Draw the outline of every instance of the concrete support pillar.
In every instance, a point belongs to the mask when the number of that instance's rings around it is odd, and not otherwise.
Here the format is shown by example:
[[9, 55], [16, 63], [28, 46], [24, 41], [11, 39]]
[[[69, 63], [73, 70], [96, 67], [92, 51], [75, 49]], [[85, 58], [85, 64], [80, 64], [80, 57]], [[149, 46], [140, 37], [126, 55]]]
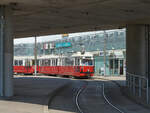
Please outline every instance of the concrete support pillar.
[[149, 47], [149, 28], [150, 26], [148, 25], [127, 25], [127, 30], [126, 34], [127, 32], [126, 47], [126, 62], [127, 72], [138, 75], [144, 76], [148, 76], [150, 71], [149, 66], [150, 68], [150, 63], [149, 58], [150, 60], [149, 52], [150, 48]]
[[13, 96], [13, 79], [12, 81], [13, 75], [13, 45], [12, 28], [12, 12], [11, 7], [7, 6], [0, 6], [0, 96], [6, 97], [10, 97]]

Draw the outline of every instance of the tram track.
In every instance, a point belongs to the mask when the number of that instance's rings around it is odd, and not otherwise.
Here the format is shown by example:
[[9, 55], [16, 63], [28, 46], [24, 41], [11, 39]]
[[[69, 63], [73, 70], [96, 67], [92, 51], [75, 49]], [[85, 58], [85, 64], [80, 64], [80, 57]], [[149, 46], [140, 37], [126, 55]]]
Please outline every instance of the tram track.
[[68, 112], [71, 113], [78, 113], [78, 109], [76, 105], [75, 106], [76, 95], [80, 89], [81, 92], [81, 87], [86, 85], [85, 84], [83, 81], [73, 81], [72, 84], [69, 85], [65, 88], [58, 92], [56, 92], [54, 98], [48, 103], [50, 103], [49, 106], [49, 113], [57, 113], [55, 112], [64, 113]]
[[[100, 95], [99, 89], [102, 88], [102, 92], [103, 98], [107, 103], [107, 105], [108, 105], [114, 109], [114, 111], [115, 109], [117, 113], [126, 113], [124, 112], [120, 109], [111, 103], [105, 94], [105, 87], [104, 83], [100, 85], [99, 84], [98, 82], [96, 86], [95, 84], [96, 92], [95, 96], [96, 94], [97, 96]], [[81, 108], [82, 106], [81, 107], [80, 102], [79, 98], [83, 91], [84, 91], [88, 88], [88, 84], [89, 85], [87, 81], [85, 82], [87, 82], [86, 85], [87, 86], [82, 86], [78, 91], [76, 95], [76, 105], [78, 109], [79, 113], [86, 113], [88, 112], [83, 112], [85, 111]], [[90, 111], [89, 113], [91, 113]]]
[[[103, 82], [94, 81], [88, 80], [82, 80], [78, 81], [75, 81], [70, 85], [65, 88], [58, 93], [59, 92], [55, 93], [55, 94], [54, 98], [51, 101], [51, 103], [49, 107], [51, 110], [50, 109], [49, 113], [56, 113], [56, 110], [59, 110], [59, 113], [67, 113], [66, 112], [66, 110], [70, 112], [71, 113], [125, 113], [120, 109], [112, 104], [110, 100], [109, 100], [105, 94], [105, 86]], [[98, 106], [96, 109], [93, 107]], [[60, 112], [60, 110], [64, 110], [62, 111]], [[55, 108], [55, 112], [54, 110]], [[65, 98], [66, 97], [68, 98]], [[55, 102], [52, 102], [53, 101]]]
[[103, 82], [102, 86], [103, 90], [103, 96], [106, 102], [117, 111], [120, 113], [126, 113], [124, 112], [120, 109], [111, 103], [105, 94], [105, 87]]
[[[79, 97], [81, 93], [85, 90], [87, 86], [82, 86], [78, 91], [76, 97], [76, 105], [79, 112], [80, 113], [84, 113], [80, 106], [79, 101]], [[88, 85], [88, 82], [85, 84]]]

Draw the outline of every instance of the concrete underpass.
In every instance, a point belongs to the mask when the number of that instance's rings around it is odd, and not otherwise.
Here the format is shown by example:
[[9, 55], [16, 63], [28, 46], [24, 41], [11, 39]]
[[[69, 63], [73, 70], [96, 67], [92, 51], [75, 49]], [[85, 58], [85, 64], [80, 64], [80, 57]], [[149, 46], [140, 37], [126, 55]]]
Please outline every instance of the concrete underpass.
[[[137, 102], [149, 107], [150, 99], [149, 91], [150, 81], [150, 58], [149, 54], [150, 50], [149, 42], [150, 34], [149, 36], [150, 28], [150, 19], [149, 15], [150, 13], [149, 9], [150, 3], [148, 0], [137, 0], [132, 1], [128, 0], [124, 1], [112, 0], [87, 0], [79, 1], [81, 0], [71, 1], [65, 0], [61, 1], [55, 0], [24, 0], [20, 1], [16, 0], [2, 0], [0, 3], [0, 95], [2, 99], [2, 104], [5, 105], [0, 108], [1, 110], [8, 105], [6, 104], [14, 105], [14, 103], [10, 98], [15, 98], [15, 94], [20, 94], [26, 90], [20, 91], [24, 86], [24, 83], [19, 80], [29, 80], [27, 86], [30, 87], [34, 82], [34, 78], [13, 78], [13, 39], [16, 38], [34, 36], [40, 36], [53, 34], [70, 33], [87, 31], [91, 31], [121, 28], [126, 28], [127, 39], [126, 43], [127, 59], [126, 57], [127, 71], [126, 84], [124, 87], [128, 93], [129, 99], [139, 101]], [[132, 113], [135, 112], [142, 112], [144, 111], [136, 111], [138, 108], [144, 110], [145, 113], [149, 111], [146, 109], [126, 99], [122, 96], [122, 103], [127, 101], [128, 105], [135, 105], [135, 108]], [[88, 110], [86, 112], [95, 112], [90, 109], [84, 108], [86, 105], [84, 98], [87, 96], [93, 97], [93, 95], [89, 95], [83, 94], [82, 103], [83, 109]], [[30, 90], [26, 86], [25, 89], [29, 91], [28, 95], [33, 91], [33, 94], [31, 97], [36, 98], [36, 95], [40, 90], [39, 86], [37, 89], [39, 90]], [[15, 107], [15, 112], [24, 112], [20, 107], [21, 103], [17, 105], [17, 101], [16, 101], [15, 106], [11, 108], [14, 109]], [[131, 108], [123, 109], [120, 104], [119, 109], [120, 109], [127, 113], [132, 111]], [[106, 112], [112, 111], [113, 112], [120, 112], [115, 110], [109, 106]], [[27, 105], [27, 112], [34, 107], [29, 105]], [[39, 108], [39, 111], [44, 111], [45, 107], [41, 108], [35, 106], [35, 109]], [[42, 102], [44, 100], [36, 100], [39, 102], [32, 102], [37, 104]], [[41, 88], [49, 88], [47, 84]], [[103, 81], [100, 81], [100, 87], [102, 87]], [[89, 85], [88, 89], [95, 86]], [[40, 80], [44, 78], [36, 78], [36, 80]], [[121, 104], [117, 99], [113, 103], [117, 102]], [[12, 112], [7, 109], [7, 110], [3, 112]], [[71, 89], [66, 89], [68, 93]], [[65, 96], [65, 91], [61, 93]], [[109, 82], [106, 83], [106, 89]], [[76, 85], [72, 87], [76, 89]], [[108, 91], [112, 88], [108, 87]], [[96, 97], [98, 98], [102, 96], [101, 95]], [[27, 96], [25, 95], [22, 97], [24, 98]], [[103, 104], [105, 103], [99, 103], [99, 105]], [[92, 84], [98, 84], [97, 83], [90, 83]], [[114, 88], [118, 88], [116, 85]], [[26, 101], [25, 99], [22, 104]], [[31, 100], [30, 98], [28, 104]], [[57, 99], [55, 101], [57, 104]], [[55, 108], [55, 103], [53, 105]], [[82, 82], [80, 85], [82, 86]], [[15, 100], [19, 100], [18, 98]], [[65, 98], [61, 98], [62, 100]]]

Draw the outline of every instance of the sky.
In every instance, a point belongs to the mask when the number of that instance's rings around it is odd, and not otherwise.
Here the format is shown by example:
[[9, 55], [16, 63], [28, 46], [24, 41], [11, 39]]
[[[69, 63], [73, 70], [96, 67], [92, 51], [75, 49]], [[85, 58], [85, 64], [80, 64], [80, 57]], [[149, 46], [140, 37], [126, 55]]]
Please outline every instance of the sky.
[[[37, 42], [41, 42], [52, 41], [59, 39], [63, 38], [62, 37], [62, 34], [58, 34], [60, 35], [53, 35], [43, 36], [37, 37]], [[29, 43], [34, 43], [35, 40], [34, 37], [26, 37], [28, 38], [24, 38], [14, 39], [14, 44]], [[73, 37], [77, 36], [86, 35], [99, 33], [103, 33], [105, 31], [93, 31], [89, 32], [85, 32], [75, 33], [71, 33], [70, 32], [69, 37]], [[117, 30], [117, 29], [113, 30], [108, 30], [105, 32], [109, 32]]]

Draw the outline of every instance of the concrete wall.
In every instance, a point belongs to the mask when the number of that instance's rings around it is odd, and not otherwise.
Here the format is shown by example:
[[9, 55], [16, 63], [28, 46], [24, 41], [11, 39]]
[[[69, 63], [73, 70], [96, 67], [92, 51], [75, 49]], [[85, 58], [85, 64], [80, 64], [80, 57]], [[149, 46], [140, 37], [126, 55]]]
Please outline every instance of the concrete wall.
[[0, 96], [10, 97], [13, 96], [13, 79], [12, 81], [13, 75], [13, 36], [12, 32], [13, 34], [12, 28], [13, 30], [12, 25], [12, 11], [11, 7], [7, 6], [0, 6]]
[[126, 58], [127, 72], [134, 74], [141, 75], [145, 75], [146, 77], [147, 69], [147, 47], [146, 49], [147, 45], [147, 26], [145, 25], [127, 25], [126, 36], [127, 34], [126, 45]]

